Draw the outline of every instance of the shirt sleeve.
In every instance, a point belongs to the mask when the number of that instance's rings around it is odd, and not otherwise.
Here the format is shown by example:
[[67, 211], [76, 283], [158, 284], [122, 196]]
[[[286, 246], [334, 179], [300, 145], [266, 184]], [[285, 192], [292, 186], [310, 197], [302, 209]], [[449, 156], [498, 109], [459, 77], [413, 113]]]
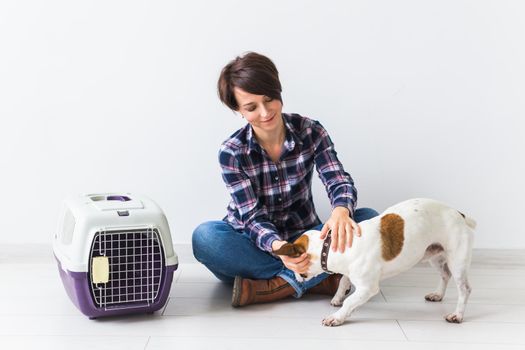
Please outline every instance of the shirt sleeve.
[[357, 192], [352, 178], [344, 169], [340, 161], [338, 160], [334, 145], [327, 132], [319, 122], [314, 121], [312, 136], [315, 144], [314, 157], [315, 164], [321, 180], [325, 187], [331, 203], [332, 209], [339, 206], [347, 208], [350, 212], [350, 216], [353, 217], [357, 202]]
[[244, 230], [248, 232], [251, 239], [259, 249], [272, 253], [272, 245], [273, 241], [281, 239], [274, 224], [268, 218], [268, 213], [266, 208], [260, 202], [253, 188], [253, 186], [248, 176], [244, 173], [240, 164], [233, 151], [223, 145], [219, 153], [219, 160], [222, 173], [222, 177], [230, 194], [239, 215], [240, 220], [244, 226]]

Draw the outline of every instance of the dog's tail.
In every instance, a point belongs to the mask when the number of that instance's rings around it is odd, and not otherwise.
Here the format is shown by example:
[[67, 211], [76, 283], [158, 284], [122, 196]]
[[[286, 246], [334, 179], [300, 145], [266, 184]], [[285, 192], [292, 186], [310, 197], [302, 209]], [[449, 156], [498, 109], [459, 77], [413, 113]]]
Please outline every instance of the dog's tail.
[[459, 213], [464, 219], [468, 227], [469, 227], [474, 230], [476, 228], [477, 224], [475, 220], [469, 217], [468, 217], [464, 214], [460, 212]]

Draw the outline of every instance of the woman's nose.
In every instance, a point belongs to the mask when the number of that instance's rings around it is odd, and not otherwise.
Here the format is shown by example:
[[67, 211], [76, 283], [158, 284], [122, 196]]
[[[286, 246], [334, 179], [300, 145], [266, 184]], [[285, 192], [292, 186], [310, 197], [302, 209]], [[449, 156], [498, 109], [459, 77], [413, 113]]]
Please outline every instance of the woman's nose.
[[263, 116], [263, 118], [267, 116], [268, 115], [268, 111], [264, 105], [265, 104], [261, 105], [260, 112], [262, 118]]

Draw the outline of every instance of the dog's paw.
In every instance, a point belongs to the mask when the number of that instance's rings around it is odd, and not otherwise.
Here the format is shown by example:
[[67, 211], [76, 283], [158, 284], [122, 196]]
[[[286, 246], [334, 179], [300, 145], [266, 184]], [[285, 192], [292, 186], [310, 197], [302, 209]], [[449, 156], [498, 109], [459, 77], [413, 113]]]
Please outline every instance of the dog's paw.
[[334, 314], [330, 315], [323, 319], [322, 324], [325, 326], [329, 326], [329, 327], [342, 325], [344, 321], [344, 319], [340, 319], [334, 316]]
[[456, 313], [452, 313], [445, 316], [445, 320], [450, 323], [462, 323], [463, 319], [463, 316]]
[[425, 296], [425, 300], [433, 302], [439, 302], [443, 300], [443, 295], [441, 295], [437, 293], [430, 293]]

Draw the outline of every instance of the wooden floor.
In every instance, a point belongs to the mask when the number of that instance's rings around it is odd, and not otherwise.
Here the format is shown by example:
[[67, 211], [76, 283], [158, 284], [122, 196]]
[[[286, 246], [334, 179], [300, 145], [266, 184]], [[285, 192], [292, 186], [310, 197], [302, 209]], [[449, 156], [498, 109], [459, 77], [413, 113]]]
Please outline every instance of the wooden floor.
[[181, 264], [174, 277], [169, 300], [163, 311], [156, 314], [94, 320], [89, 320], [78, 311], [69, 300], [62, 286], [49, 246], [0, 246], [0, 349], [173, 349], [304, 349], [478, 349], [525, 349], [525, 250], [475, 250], [470, 279], [473, 290], [467, 307], [463, 324], [449, 324], [442, 319], [444, 315], [454, 310], [457, 296], [454, 284], [450, 283], [443, 303], [427, 303], [422, 296], [436, 288], [439, 276], [427, 265], [419, 265], [408, 272], [383, 282], [380, 293], [357, 311], [341, 327], [329, 328], [321, 326], [321, 319], [334, 311], [327, 296], [308, 295], [300, 299], [289, 299], [279, 302], [236, 309], [231, 307], [231, 287], [220, 283], [202, 266], [193, 259], [189, 246], [175, 246]]

